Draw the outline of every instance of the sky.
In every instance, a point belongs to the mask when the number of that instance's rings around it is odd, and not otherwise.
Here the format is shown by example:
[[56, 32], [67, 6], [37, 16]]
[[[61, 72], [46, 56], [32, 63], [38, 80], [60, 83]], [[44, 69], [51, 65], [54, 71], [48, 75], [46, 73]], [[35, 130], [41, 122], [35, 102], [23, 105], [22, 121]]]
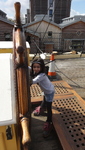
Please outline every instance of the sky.
[[[14, 19], [15, 15], [15, 12], [14, 3], [17, 2], [16, 0], [0, 0], [0, 10], [1, 10], [6, 13], [8, 18]], [[71, 9], [70, 16], [79, 15], [84, 15], [85, 13], [85, 0], [72, 0], [71, 7]], [[29, 7], [29, 0], [18, 0], [19, 3], [20, 1], [21, 5], [21, 9], [20, 12], [21, 10], [21, 15], [24, 17], [27, 12], [27, 10]]]

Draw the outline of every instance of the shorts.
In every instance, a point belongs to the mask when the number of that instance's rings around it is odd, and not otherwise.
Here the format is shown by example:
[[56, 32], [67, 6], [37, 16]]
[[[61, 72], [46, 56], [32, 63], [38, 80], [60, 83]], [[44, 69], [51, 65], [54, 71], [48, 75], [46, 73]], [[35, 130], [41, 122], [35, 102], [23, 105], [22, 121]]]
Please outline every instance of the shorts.
[[48, 102], [52, 102], [53, 101], [54, 93], [53, 91], [52, 93], [48, 94], [44, 94], [46, 102], [47, 101]]

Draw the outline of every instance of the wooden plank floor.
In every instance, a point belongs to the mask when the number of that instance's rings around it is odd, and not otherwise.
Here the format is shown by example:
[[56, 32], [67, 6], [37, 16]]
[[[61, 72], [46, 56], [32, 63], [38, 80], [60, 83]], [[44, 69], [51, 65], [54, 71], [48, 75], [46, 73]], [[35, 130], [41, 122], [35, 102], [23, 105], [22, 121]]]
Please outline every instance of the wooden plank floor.
[[[64, 81], [63, 80], [59, 81], [52, 82], [54, 85], [55, 89], [55, 93], [53, 102], [52, 107], [52, 114], [53, 124], [60, 141], [63, 148], [63, 150], [85, 150], [85, 102], [69, 85]], [[39, 91], [39, 95], [37, 94], [35, 94], [35, 97], [32, 96], [31, 99], [31, 101], [32, 103], [42, 101], [43, 98], [41, 89], [38, 89], [40, 90], [36, 92], [38, 93]], [[31, 85], [34, 86], [37, 88], [38, 85]], [[31, 90], [32, 90], [33, 89], [31, 86]], [[34, 91], [34, 93], [36, 93], [35, 90]], [[31, 95], [32, 95], [32, 91], [31, 91]]]

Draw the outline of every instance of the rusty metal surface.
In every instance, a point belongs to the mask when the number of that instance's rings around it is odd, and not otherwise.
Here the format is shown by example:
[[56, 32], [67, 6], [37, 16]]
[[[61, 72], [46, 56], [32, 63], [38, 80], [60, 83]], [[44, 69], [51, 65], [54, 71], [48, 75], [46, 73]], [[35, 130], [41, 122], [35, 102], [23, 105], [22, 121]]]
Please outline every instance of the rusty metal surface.
[[58, 135], [58, 136], [63, 148], [63, 150], [85, 150], [85, 102], [71, 87], [70, 89], [72, 93], [73, 94], [67, 95], [63, 95], [55, 97], [52, 105], [53, 119], [53, 123], [56, 131]]

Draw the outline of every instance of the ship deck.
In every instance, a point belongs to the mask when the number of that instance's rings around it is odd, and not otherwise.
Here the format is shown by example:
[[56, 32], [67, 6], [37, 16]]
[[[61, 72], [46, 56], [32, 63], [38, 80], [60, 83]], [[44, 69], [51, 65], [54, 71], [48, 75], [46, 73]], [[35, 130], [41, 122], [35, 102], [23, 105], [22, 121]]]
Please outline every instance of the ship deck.
[[[77, 150], [79, 149], [84, 150], [85, 148], [85, 120], [84, 122], [85, 114], [85, 101], [74, 91], [72, 87], [68, 85], [68, 83], [62, 80], [58, 81], [54, 81], [51, 83], [53, 83], [55, 88], [55, 92], [54, 99], [52, 105], [52, 119], [55, 130], [58, 136], [60, 142], [62, 146], [63, 150]], [[41, 102], [43, 99], [43, 94], [41, 90], [37, 84], [35, 84], [31, 86], [31, 103], [33, 104]]]

